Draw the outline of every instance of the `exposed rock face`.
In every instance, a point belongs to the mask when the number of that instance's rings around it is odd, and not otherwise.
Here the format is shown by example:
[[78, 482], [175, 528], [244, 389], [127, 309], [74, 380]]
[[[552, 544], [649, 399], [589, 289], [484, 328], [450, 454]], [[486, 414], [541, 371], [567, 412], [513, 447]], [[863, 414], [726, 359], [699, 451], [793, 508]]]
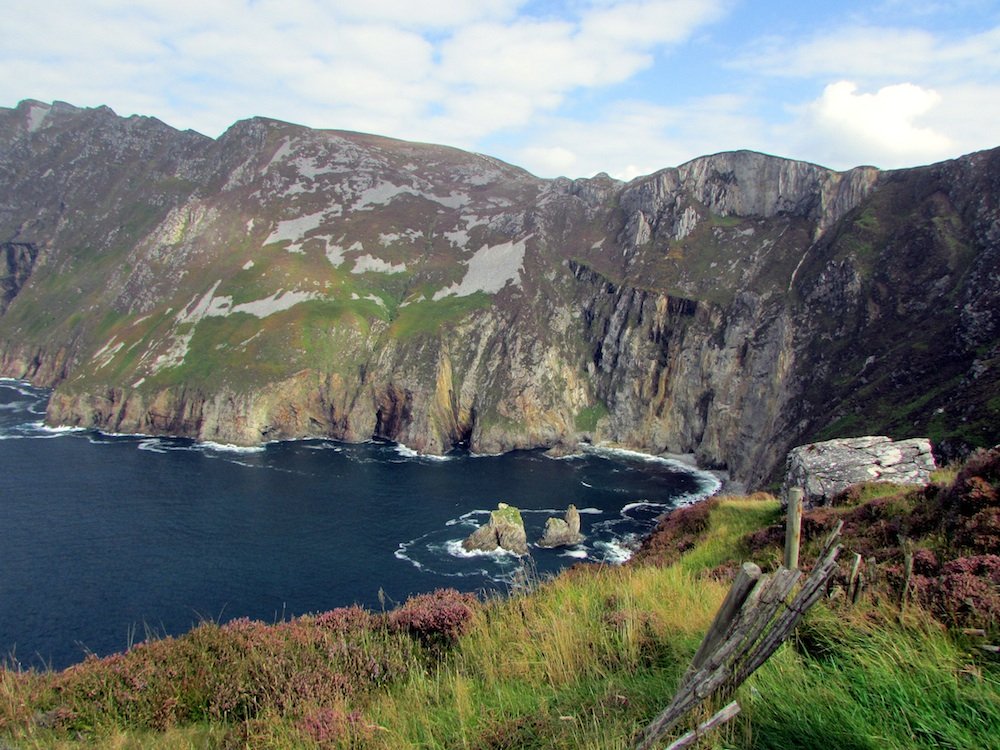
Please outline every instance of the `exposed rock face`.
[[585, 537], [580, 533], [580, 515], [575, 505], [570, 504], [563, 519], [551, 517], [547, 520], [543, 536], [537, 543], [539, 547], [549, 547], [572, 546], [583, 541]]
[[287, 438], [393, 439], [426, 453], [442, 453], [459, 444], [484, 453], [608, 440], [646, 452], [689, 454], [752, 487], [776, 475], [792, 445], [853, 434], [929, 434], [945, 455], [1000, 442], [1000, 274], [1000, 149], [918, 169], [886, 172], [864, 167], [844, 172], [744, 151], [705, 157], [625, 183], [608, 178], [543, 180], [486, 156], [354, 133], [313, 130], [262, 118], [239, 122], [215, 140], [142, 117], [120, 118], [110, 111], [28, 101], [0, 116], [0, 373], [56, 387], [47, 420], [120, 432], [148, 432], [243, 444]]
[[499, 548], [522, 556], [528, 554], [527, 540], [522, 518], [518, 509], [503, 503], [499, 503], [497, 510], [492, 511], [489, 522], [477, 530], [462, 542], [463, 548], [468, 551], [479, 551], [490, 552]]
[[918, 438], [896, 441], [882, 435], [856, 438], [838, 439], [796, 447], [788, 455], [783, 493], [786, 502], [789, 487], [803, 488], [805, 502], [810, 505], [823, 505], [835, 495], [853, 484], [864, 482], [882, 482], [924, 485], [930, 483], [930, 475], [937, 467], [927, 438]]
[[5, 242], [0, 245], [0, 315], [2, 315], [31, 275], [38, 253], [38, 248], [31, 243]]

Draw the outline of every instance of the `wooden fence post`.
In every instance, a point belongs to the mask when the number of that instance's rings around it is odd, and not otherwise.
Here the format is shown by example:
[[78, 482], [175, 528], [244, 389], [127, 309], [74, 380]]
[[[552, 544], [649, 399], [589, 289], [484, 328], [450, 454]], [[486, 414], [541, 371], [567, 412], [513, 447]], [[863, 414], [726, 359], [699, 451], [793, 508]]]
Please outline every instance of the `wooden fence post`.
[[744, 562], [726, 598], [717, 613], [690, 665], [688, 675], [695, 673], [702, 667], [705, 660], [725, 638], [733, 621], [739, 613], [751, 591], [762, 575], [761, 569], [753, 562]]
[[859, 571], [862, 561], [862, 557], [859, 553], [855, 553], [850, 572], [847, 592], [849, 600], [853, 603], [857, 603], [859, 597], [863, 579], [859, 575]]
[[810, 574], [796, 594], [789, 600], [792, 591], [802, 575], [800, 571], [781, 568], [772, 575], [761, 575], [757, 565], [745, 563], [669, 705], [635, 738], [634, 750], [651, 750], [684, 715], [717, 692], [732, 692], [770, 657], [792, 631], [804, 613], [823, 595], [830, 578], [837, 568], [836, 561], [841, 546], [837, 542], [844, 523], [840, 520], [829, 536]]
[[801, 538], [801, 524], [803, 504], [803, 490], [799, 488], [791, 488], [789, 491], [786, 524], [786, 531], [784, 555], [784, 568], [791, 570], [798, 570], [799, 551]]

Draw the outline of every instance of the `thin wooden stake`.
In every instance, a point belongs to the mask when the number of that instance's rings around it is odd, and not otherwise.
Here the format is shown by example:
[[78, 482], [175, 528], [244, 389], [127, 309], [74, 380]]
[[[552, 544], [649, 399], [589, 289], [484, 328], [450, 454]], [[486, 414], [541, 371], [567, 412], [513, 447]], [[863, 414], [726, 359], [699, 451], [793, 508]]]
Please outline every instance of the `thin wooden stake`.
[[737, 702], [733, 701], [726, 706], [706, 721], [700, 724], [696, 729], [689, 732], [676, 740], [668, 746], [666, 750], [681, 750], [690, 746], [707, 732], [735, 717], [740, 712], [741, 708]]
[[789, 493], [786, 523], [786, 531], [784, 555], [784, 567], [790, 570], [798, 569], [799, 551], [801, 539], [801, 526], [803, 499], [803, 490], [799, 488], [790, 488]]
[[856, 603], [859, 595], [860, 587], [858, 580], [859, 569], [862, 561], [862, 557], [859, 553], [855, 553], [851, 568], [848, 585], [848, 596], [852, 603]]
[[900, 541], [903, 547], [904, 557], [904, 574], [903, 589], [901, 597], [901, 611], [905, 608], [908, 602], [912, 576], [913, 570], [913, 545], [912, 540], [901, 536]]

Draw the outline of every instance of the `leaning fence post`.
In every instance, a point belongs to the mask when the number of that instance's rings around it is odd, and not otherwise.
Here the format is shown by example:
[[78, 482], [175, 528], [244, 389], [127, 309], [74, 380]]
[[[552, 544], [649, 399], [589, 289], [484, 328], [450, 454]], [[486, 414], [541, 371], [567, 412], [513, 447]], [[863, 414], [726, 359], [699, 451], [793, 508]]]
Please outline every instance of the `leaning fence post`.
[[762, 571], [754, 562], [743, 562], [726, 598], [723, 602], [692, 661], [685, 679], [698, 671], [706, 659], [728, 635], [728, 631], [734, 619], [739, 613], [751, 591], [761, 577]]
[[799, 550], [801, 538], [801, 526], [803, 499], [803, 490], [799, 488], [790, 488], [788, 495], [788, 500], [784, 557], [784, 567], [790, 570], [798, 569]]

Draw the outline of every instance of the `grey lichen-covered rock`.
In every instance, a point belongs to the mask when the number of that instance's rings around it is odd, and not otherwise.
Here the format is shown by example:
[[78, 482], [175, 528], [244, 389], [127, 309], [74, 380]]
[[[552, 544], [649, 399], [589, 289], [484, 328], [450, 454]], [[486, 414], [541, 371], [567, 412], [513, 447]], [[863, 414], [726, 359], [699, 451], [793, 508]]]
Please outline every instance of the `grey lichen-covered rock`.
[[480, 551], [489, 552], [500, 548], [518, 555], [528, 555], [526, 535], [519, 509], [500, 502], [497, 509], [492, 511], [489, 522], [475, 531], [461, 543], [465, 551]]
[[547, 548], [576, 545], [583, 541], [585, 537], [580, 533], [580, 515], [574, 504], [570, 504], [563, 519], [551, 517], [547, 520], [543, 536], [538, 542], [538, 546]]
[[848, 486], [862, 482], [882, 482], [927, 485], [930, 481], [930, 475], [936, 468], [929, 439], [917, 438], [895, 441], [883, 435], [833, 440], [799, 446], [790, 452], [787, 459], [782, 498], [786, 503], [789, 487], [801, 487], [804, 491], [804, 499], [807, 505], [822, 505]]

